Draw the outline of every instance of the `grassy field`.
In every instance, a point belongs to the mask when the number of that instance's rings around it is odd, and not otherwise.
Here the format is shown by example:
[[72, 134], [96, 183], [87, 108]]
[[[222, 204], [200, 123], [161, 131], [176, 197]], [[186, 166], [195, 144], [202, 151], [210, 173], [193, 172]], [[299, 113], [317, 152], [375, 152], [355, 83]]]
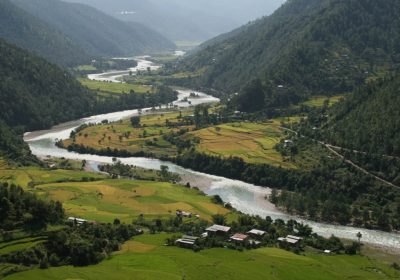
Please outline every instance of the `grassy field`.
[[137, 280], [166, 279], [177, 280], [185, 279], [196, 280], [218, 279], [237, 280], [263, 280], [267, 279], [276, 280], [319, 280], [366, 279], [370, 280], [387, 279], [399, 279], [400, 274], [387, 266], [363, 257], [342, 255], [334, 256], [324, 256], [320, 254], [309, 252], [304, 255], [298, 255], [275, 248], [265, 248], [249, 251], [240, 252], [227, 249], [216, 249], [206, 250], [196, 253], [189, 250], [163, 246], [164, 242], [168, 235], [164, 234], [151, 235], [147, 234], [136, 238], [123, 246], [121, 251], [117, 253], [111, 258], [95, 266], [83, 267], [61, 267], [44, 270], [37, 269], [16, 274], [6, 277], [7, 280], [18, 280], [26, 279], [35, 280], [44, 279], [59, 280], [74, 279], [97, 280], [104, 279]]
[[232, 156], [237, 156], [243, 158], [246, 162], [255, 163], [268, 163], [275, 166], [282, 166], [288, 168], [296, 168], [291, 162], [284, 162], [279, 152], [274, 149], [275, 145], [279, 143], [285, 136], [284, 131], [278, 127], [277, 123], [252, 123], [242, 122], [240, 123], [235, 123], [219, 125], [215, 127], [211, 127], [193, 132], [193, 134], [201, 139], [200, 143], [197, 147], [197, 150], [205, 153], [227, 157]]
[[141, 214], [144, 214], [145, 218], [165, 218], [175, 214], [175, 210], [184, 210], [195, 214], [199, 214], [202, 219], [211, 220], [211, 216], [215, 214], [225, 214], [229, 212], [223, 207], [212, 203], [210, 198], [203, 195], [198, 191], [181, 186], [162, 182], [135, 181], [129, 180], [104, 180], [102, 181], [72, 183], [74, 182], [62, 183], [53, 183], [40, 185], [35, 187], [35, 192], [40, 196], [47, 199], [60, 201], [69, 215], [102, 222], [112, 222], [116, 217], [125, 222], [130, 223]]
[[95, 71], [98, 69], [94, 66], [90, 65], [81, 65], [77, 67], [76, 66], [75, 70], [80, 71]]
[[7, 254], [16, 251], [24, 250], [33, 247], [38, 244], [42, 243], [47, 240], [47, 237], [41, 236], [39, 237], [30, 237], [17, 240], [15, 240], [8, 242], [0, 242], [0, 255], [3, 254]]
[[31, 185], [35, 185], [55, 182], [68, 181], [80, 181], [84, 178], [90, 178], [101, 179], [106, 178], [106, 176], [98, 174], [80, 171], [62, 170], [51, 170], [43, 169], [36, 167], [32, 167], [12, 168], [7, 166], [4, 168], [0, 168], [0, 182], [4, 182], [13, 183], [22, 187], [27, 187]]
[[[192, 138], [197, 137], [199, 141], [195, 148], [199, 152], [226, 157], [234, 156], [243, 158], [246, 162], [260, 164], [267, 164], [289, 168], [306, 167], [313, 156], [308, 153], [298, 156], [298, 162], [291, 162], [288, 157], [283, 157], [274, 147], [287, 137], [287, 132], [280, 127], [283, 122], [288, 123], [298, 122], [301, 118], [295, 117], [274, 119], [268, 122], [258, 123], [245, 122], [231, 123], [214, 126], [194, 131], [194, 126], [187, 126], [172, 128], [165, 126], [166, 122], [175, 123], [178, 121], [178, 113], [168, 113], [159, 115], [143, 116], [141, 118], [142, 127], [134, 129], [128, 120], [118, 123], [92, 126], [83, 130], [76, 136], [75, 143], [79, 144], [99, 150], [108, 148], [122, 150], [126, 150], [132, 153], [144, 152], [151, 153], [156, 157], [177, 155], [177, 147], [169, 142], [163, 139], [162, 135], [166, 134], [172, 131], [177, 131], [183, 128], [187, 128], [191, 131], [183, 137]], [[72, 139], [64, 140], [64, 146], [67, 147], [74, 142]], [[183, 116], [192, 114], [190, 112], [184, 112]]]
[[323, 106], [325, 101], [328, 100], [329, 100], [329, 106], [332, 106], [337, 103], [342, 99], [345, 98], [341, 95], [337, 96], [333, 96], [331, 97], [323, 96], [318, 96], [314, 97], [307, 101], [302, 104], [308, 106], [313, 107], [321, 107]]
[[99, 81], [95, 81], [87, 79], [83, 79], [81, 78], [77, 80], [79, 80], [81, 84], [87, 87], [92, 90], [98, 91], [104, 93], [110, 93], [119, 94], [128, 93], [132, 90], [137, 93], [151, 93], [154, 91], [153, 87], [149, 86], [133, 84], [123, 83], [112, 83]]
[[[157, 156], [166, 156], [171, 155], [173, 156], [177, 154], [177, 147], [163, 139], [162, 135], [170, 132], [179, 130], [179, 128], [170, 128], [164, 125], [167, 120], [172, 123], [177, 121], [178, 113], [168, 113], [166, 114], [150, 115], [141, 117], [141, 121], [142, 127], [138, 128], [133, 128], [129, 120], [117, 123], [93, 126], [86, 129], [76, 136], [76, 143], [98, 149], [104, 149], [108, 147], [113, 149], [126, 150], [132, 153], [136, 153], [142, 151], [147, 153], [151, 153]], [[66, 147], [72, 143], [71, 139], [63, 141]]]

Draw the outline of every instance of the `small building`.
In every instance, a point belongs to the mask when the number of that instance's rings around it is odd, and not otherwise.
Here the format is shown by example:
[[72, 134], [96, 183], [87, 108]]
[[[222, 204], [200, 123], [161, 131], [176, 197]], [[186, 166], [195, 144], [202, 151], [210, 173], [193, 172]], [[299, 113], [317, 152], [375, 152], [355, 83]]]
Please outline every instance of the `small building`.
[[246, 233], [250, 236], [254, 238], [263, 238], [266, 234], [266, 232], [261, 230], [255, 229], [253, 229], [248, 232]]
[[198, 241], [199, 237], [185, 235], [181, 238], [177, 240], [176, 240], [175, 244], [178, 246], [185, 248], [193, 248], [197, 243], [197, 239]]
[[176, 214], [178, 217], [183, 217], [190, 218], [192, 217], [192, 213], [184, 211], [178, 210], [177, 209]]
[[70, 217], [69, 216], [68, 221], [75, 223], [79, 225], [83, 225], [81, 224], [86, 223], [88, 222], [87, 220], [74, 217]]
[[234, 234], [234, 235], [230, 237], [230, 241], [232, 242], [239, 243], [243, 243], [247, 241], [249, 237], [249, 236], [244, 234], [238, 233]]
[[303, 239], [300, 237], [295, 236], [291, 235], [287, 235], [285, 238], [283, 237], [278, 238], [278, 241], [281, 242], [285, 242], [290, 244], [291, 245], [295, 246], [299, 244], [299, 242]]
[[284, 140], [284, 146], [287, 147], [293, 146], [294, 142], [291, 140]]
[[208, 234], [208, 236], [217, 235], [224, 236], [230, 233], [231, 229], [230, 227], [219, 225], [214, 225], [212, 226], [207, 228], [206, 231]]
[[256, 240], [249, 240], [248, 243], [253, 246], [256, 247], [260, 247], [261, 246], [261, 242]]

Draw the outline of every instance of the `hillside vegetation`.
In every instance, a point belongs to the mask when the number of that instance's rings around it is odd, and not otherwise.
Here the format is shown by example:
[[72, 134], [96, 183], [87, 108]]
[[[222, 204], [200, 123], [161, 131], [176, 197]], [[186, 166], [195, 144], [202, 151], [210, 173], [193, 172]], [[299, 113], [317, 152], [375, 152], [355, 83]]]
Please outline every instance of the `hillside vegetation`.
[[357, 150], [372, 154], [400, 156], [400, 112], [399, 108], [400, 100], [400, 75], [396, 75], [372, 84], [358, 90], [348, 98], [336, 106], [332, 108], [331, 115], [323, 132], [324, 138], [331, 143], [345, 148]]
[[58, 123], [81, 117], [92, 109], [92, 105], [95, 100], [95, 94], [83, 88], [71, 75], [55, 66], [40, 58], [30, 54], [5, 42], [6, 41], [0, 40], [0, 119], [4, 120], [6, 124], [13, 127], [22, 126], [30, 130], [46, 128]]
[[65, 34], [71, 39], [73, 43], [79, 46], [92, 56], [125, 56], [136, 55], [175, 49], [175, 45], [158, 33], [140, 24], [123, 22], [103, 13], [96, 9], [82, 4], [71, 3], [55, 0], [12, 0], [12, 2], [21, 8], [59, 30]]
[[[211, 87], [232, 93], [241, 90], [242, 95], [237, 99], [237, 104], [241, 105], [243, 100], [249, 100], [249, 106], [241, 106], [244, 111], [253, 111], [296, 103], [311, 95], [341, 94], [352, 91], [367, 80], [381, 76], [399, 63], [399, 31], [400, 21], [398, 16], [400, 9], [399, 1], [392, 0], [377, 1], [367, 0], [335, 1], [323, 0], [290, 0], [271, 16], [261, 19], [246, 27], [208, 43], [204, 48], [185, 59], [180, 67], [185, 70], [195, 71], [199, 69], [207, 69], [201, 78], [192, 80], [203, 86]], [[252, 103], [253, 96], [257, 95], [258, 99]], [[258, 82], [249, 82], [259, 78]]]
[[26, 12], [13, 4], [7, 0], [2, 0], [0, 3], [0, 37], [5, 39], [10, 42], [28, 50], [35, 52], [48, 60], [61, 66], [70, 66], [82, 64], [90, 61], [88, 55], [79, 47], [72, 42], [66, 35]]

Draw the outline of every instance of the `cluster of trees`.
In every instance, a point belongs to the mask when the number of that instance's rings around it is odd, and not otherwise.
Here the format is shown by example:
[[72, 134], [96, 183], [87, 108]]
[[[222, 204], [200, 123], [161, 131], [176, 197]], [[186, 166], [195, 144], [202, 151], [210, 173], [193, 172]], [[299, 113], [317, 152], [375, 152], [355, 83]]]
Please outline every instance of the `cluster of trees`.
[[[267, 232], [263, 237], [257, 238], [261, 243], [258, 245], [248, 242], [241, 244], [236, 244], [228, 241], [226, 236], [208, 236], [199, 238], [192, 250], [197, 251], [208, 248], [225, 247], [237, 250], [252, 249], [260, 246], [269, 247], [274, 247], [278, 245], [278, 238], [293, 235], [303, 238], [299, 246], [284, 246], [288, 244], [280, 243], [279, 247], [299, 253], [305, 246], [310, 246], [317, 249], [324, 250], [330, 250], [336, 253], [344, 252], [348, 253], [354, 245], [348, 246], [344, 246], [340, 239], [333, 236], [329, 238], [324, 238], [314, 233], [310, 227], [293, 220], [285, 221], [278, 219], [274, 221], [270, 217], [262, 218], [258, 216], [252, 216], [239, 213], [237, 220], [228, 223], [225, 216], [217, 214], [213, 216], [213, 223], [231, 227], [231, 232], [238, 232], [245, 233], [253, 229], [257, 229]], [[164, 220], [156, 219], [151, 221], [147, 221], [141, 216], [133, 223], [150, 228], [151, 232], [159, 232], [184, 233], [193, 236], [200, 236], [208, 226], [207, 222], [199, 220], [195, 221], [177, 216]], [[180, 236], [174, 236], [167, 239], [166, 243], [172, 246]]]
[[64, 212], [61, 203], [52, 201], [48, 202], [39, 199], [33, 194], [24, 191], [21, 187], [14, 185], [10, 185], [7, 183], [0, 183], [0, 228], [3, 232], [10, 231], [17, 229], [38, 230], [45, 227], [49, 224], [59, 224], [63, 222], [64, 216]]
[[[78, 224], [75, 222], [69, 222], [66, 227], [59, 231], [55, 231], [49, 232], [45, 242], [28, 249], [17, 251], [4, 255], [0, 255], [0, 262], [5, 263], [21, 264], [25, 266], [38, 265], [42, 268], [46, 268], [49, 266], [70, 265], [81, 266], [98, 263], [111, 254], [111, 252], [118, 250], [121, 244], [135, 235], [141, 233], [136, 226], [121, 224], [119, 220], [115, 220], [113, 224], [104, 224], [88, 223]], [[21, 187], [4, 183], [0, 183], [0, 232], [2, 239], [6, 240], [12, 236], [12, 232], [18, 230], [22, 230], [34, 233], [40, 232], [49, 225], [63, 225], [65, 222], [64, 210], [60, 202], [47, 201], [37, 198], [34, 194], [24, 191]]]
[[129, 93], [120, 95], [119, 98], [111, 97], [101, 98], [94, 104], [94, 108], [93, 113], [98, 114], [116, 111], [120, 110], [137, 109], [151, 107], [156, 107], [163, 104], [169, 104], [177, 99], [177, 92], [168, 87], [164, 86], [159, 86], [154, 93], [136, 93], [132, 91]]
[[0, 156], [6, 159], [10, 162], [24, 165], [33, 164], [37, 164], [38, 160], [32, 155], [28, 145], [24, 142], [22, 138], [17, 135], [16, 133], [0, 120]]
[[195, 127], [198, 129], [213, 124], [217, 124], [219, 119], [219, 117], [215, 114], [210, 114], [209, 111], [209, 106], [207, 105], [199, 105], [195, 107], [194, 114], [194, 119], [193, 119]]
[[122, 243], [141, 233], [142, 232], [132, 225], [121, 224], [119, 220], [115, 220], [113, 224], [95, 224], [85, 223], [78, 225], [72, 222], [65, 228], [60, 231], [50, 233], [46, 242], [25, 250], [17, 251], [4, 255], [0, 255], [0, 262], [12, 263], [27, 266], [38, 266], [43, 269], [53, 266], [71, 265], [78, 266], [85, 266], [98, 263], [110, 256], [112, 252], [119, 250]]
[[[375, 76], [387, 70], [386, 66], [395, 67], [400, 61], [400, 46], [397, 42], [400, 38], [397, 30], [400, 23], [397, 15], [400, 10], [400, 6], [397, 0], [386, 0], [378, 2], [372, 0], [362, 1], [297, 0], [289, 1], [273, 14], [223, 36], [223, 39], [205, 43], [203, 48], [183, 60], [177, 69], [196, 72], [200, 69], [206, 69], [205, 73], [199, 77], [187, 79], [193, 84], [230, 92], [240, 92], [239, 102], [235, 103], [243, 111], [261, 110], [293, 104], [311, 95], [341, 94], [352, 91], [358, 86], [363, 84], [368, 77]], [[388, 15], [383, 19], [382, 14]]]
[[371, 228], [379, 228], [385, 230], [400, 229], [400, 210], [397, 206], [400, 199], [400, 191], [382, 184], [371, 177], [350, 168], [343, 162], [329, 159], [321, 160], [319, 167], [308, 171], [288, 170], [268, 165], [246, 163], [239, 157], [222, 158], [190, 151], [177, 156], [176, 161], [179, 165], [199, 171], [244, 181], [258, 185], [272, 187], [283, 190], [287, 190], [274, 195], [273, 202], [282, 207], [291, 213], [306, 216], [312, 219], [347, 224], [352, 223]]
[[47, 128], [59, 123], [79, 118], [93, 112], [94, 106], [97, 102], [95, 93], [91, 92], [80, 85], [79, 82], [68, 73], [40, 58], [0, 40], [0, 118], [8, 125], [14, 127], [21, 126], [27, 130], [33, 130]]
[[139, 179], [137, 178], [145, 177], [145, 180], [150, 180], [161, 181], [165, 182], [166, 181], [172, 181], [174, 182], [179, 181], [179, 175], [176, 174], [169, 171], [169, 167], [164, 165], [160, 166], [160, 171], [150, 170], [145, 170], [151, 173], [150, 179], [148, 176], [143, 176], [145, 174], [140, 174], [144, 172], [144, 171], [134, 166], [122, 164], [119, 160], [115, 160], [114, 164], [108, 164], [99, 166], [100, 171], [105, 172], [109, 174], [114, 178], [123, 177], [134, 178]]
[[325, 127], [318, 136], [330, 143], [339, 146], [352, 150], [356, 150], [377, 155], [383, 155], [400, 156], [400, 124], [398, 120], [400, 119], [400, 110], [398, 110], [398, 104], [400, 104], [400, 96], [398, 90], [400, 86], [400, 75], [397, 74], [369, 84], [359, 89], [349, 96], [342, 102], [328, 111], [329, 117], [325, 122], [321, 122], [317, 125]]

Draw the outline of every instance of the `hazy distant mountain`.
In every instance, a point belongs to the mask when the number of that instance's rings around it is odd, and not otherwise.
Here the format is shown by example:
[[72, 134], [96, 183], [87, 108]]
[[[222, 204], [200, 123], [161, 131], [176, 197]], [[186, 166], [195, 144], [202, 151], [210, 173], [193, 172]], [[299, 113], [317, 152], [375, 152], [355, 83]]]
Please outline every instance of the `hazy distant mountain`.
[[11, 1], [29, 13], [42, 20], [65, 34], [77, 45], [91, 55], [98, 56], [113, 56], [136, 55], [175, 49], [175, 45], [170, 41], [155, 31], [140, 24], [123, 22], [100, 11], [92, 7], [86, 5], [75, 3], [69, 3], [56, 0], [13, 0]]
[[14, 5], [7, 0], [0, 0], [0, 38], [4, 38], [8, 41], [28, 50], [33, 51], [52, 62], [62, 66], [72, 66], [84, 63], [90, 61], [89, 56], [80, 48], [71, 41], [66, 35]]
[[100, 9], [105, 12], [118, 18], [124, 20], [139, 22], [151, 27], [172, 40], [177, 41], [203, 41], [222, 33], [227, 32], [249, 21], [264, 15], [268, 15], [278, 8], [286, 0], [198, 0], [196, 1], [188, 0], [83, 0], [68, 0], [66, 1], [85, 3]]

